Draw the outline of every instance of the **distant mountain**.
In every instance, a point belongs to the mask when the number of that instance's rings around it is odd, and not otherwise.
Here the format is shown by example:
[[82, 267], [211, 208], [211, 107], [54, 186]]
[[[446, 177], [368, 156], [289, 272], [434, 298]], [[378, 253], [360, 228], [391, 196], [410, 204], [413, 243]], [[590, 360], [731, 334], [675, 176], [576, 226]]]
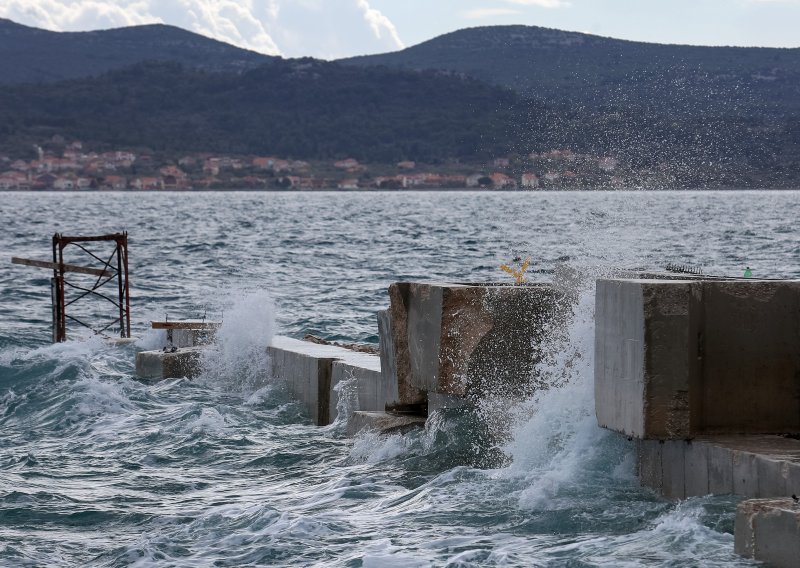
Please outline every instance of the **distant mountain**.
[[179, 63], [185, 66], [210, 71], [229, 71], [240, 72], [258, 66], [275, 58], [239, 48], [176, 27], [165, 25], [147, 25], [88, 32], [53, 32], [21, 25], [6, 19], [0, 19], [0, 84], [43, 83], [96, 75], [143, 61], [165, 61]]
[[548, 101], [567, 102], [592, 107], [627, 106], [632, 104], [683, 113], [701, 114], [710, 109], [736, 108], [745, 111], [752, 106], [778, 105], [773, 111], [800, 110], [800, 49], [724, 47], [704, 47], [642, 43], [530, 26], [492, 26], [459, 30], [397, 52], [344, 59], [339, 61], [349, 65], [446, 70], [464, 74]]

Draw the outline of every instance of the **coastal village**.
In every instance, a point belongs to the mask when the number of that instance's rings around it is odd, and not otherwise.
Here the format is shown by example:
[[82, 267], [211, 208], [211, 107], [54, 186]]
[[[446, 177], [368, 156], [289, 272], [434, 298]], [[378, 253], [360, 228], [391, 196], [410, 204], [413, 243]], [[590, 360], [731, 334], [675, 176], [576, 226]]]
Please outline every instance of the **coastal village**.
[[331, 190], [465, 189], [509, 190], [607, 188], [621, 187], [636, 177], [623, 170], [616, 158], [608, 156], [593, 156], [575, 153], [568, 149], [552, 149], [541, 153], [497, 158], [486, 164], [447, 163], [434, 165], [403, 161], [393, 164], [364, 164], [353, 158], [324, 162], [311, 162], [271, 156], [230, 156], [196, 153], [171, 160], [148, 153], [123, 150], [97, 152], [87, 148], [79, 141], [66, 141], [57, 136], [44, 145], [34, 145], [35, 158], [27, 160], [0, 155], [0, 190], [134, 190], [138, 191], [247, 189], [252, 190]]

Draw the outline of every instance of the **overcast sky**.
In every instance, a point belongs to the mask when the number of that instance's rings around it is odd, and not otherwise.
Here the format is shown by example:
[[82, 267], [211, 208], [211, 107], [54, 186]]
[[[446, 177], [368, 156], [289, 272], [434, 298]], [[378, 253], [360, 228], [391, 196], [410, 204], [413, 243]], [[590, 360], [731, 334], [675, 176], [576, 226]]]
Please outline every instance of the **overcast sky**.
[[508, 24], [535, 25], [647, 42], [745, 46], [800, 47], [800, 0], [0, 0], [0, 16], [25, 24], [60, 31], [82, 31], [156, 22], [171, 24], [249, 49], [285, 57], [311, 56], [329, 59], [354, 55], [392, 51], [465, 27]]

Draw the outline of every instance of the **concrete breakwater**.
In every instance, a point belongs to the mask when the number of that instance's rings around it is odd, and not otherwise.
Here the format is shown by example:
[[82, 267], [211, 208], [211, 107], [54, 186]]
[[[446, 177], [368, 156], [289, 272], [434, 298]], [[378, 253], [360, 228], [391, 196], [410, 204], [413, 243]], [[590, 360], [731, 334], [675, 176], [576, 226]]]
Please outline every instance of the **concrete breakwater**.
[[[625, 278], [597, 280], [595, 304], [595, 400], [598, 425], [635, 440], [640, 483], [673, 500], [709, 494], [734, 494], [744, 497], [736, 513], [736, 552], [785, 567], [800, 564], [796, 548], [800, 532], [800, 508], [792, 497], [800, 488], [800, 281], [713, 280], [695, 276], [673, 281], [668, 276], [627, 274]], [[505, 285], [418, 282], [394, 284], [389, 291], [389, 308], [377, 315], [381, 355], [359, 353], [340, 347], [277, 337], [269, 347], [272, 375], [285, 381], [317, 425], [327, 425], [337, 419], [339, 396], [350, 396], [352, 415], [346, 417], [351, 434], [364, 427], [397, 432], [423, 424], [427, 415], [445, 407], [473, 404], [488, 396], [525, 397], [538, 388], [546, 388], [536, 371], [555, 335], [562, 333], [573, 309], [575, 297], [570, 291], [549, 284]], [[137, 358], [137, 370], [155, 377], [195, 373], [200, 347], [187, 345], [173, 352], [142, 352]]]
[[800, 565], [800, 508], [794, 495], [800, 492], [800, 299], [800, 281], [702, 280], [680, 281], [632, 280], [598, 280], [596, 290], [595, 381], [596, 414], [600, 425], [637, 440], [640, 483], [674, 499], [711, 494], [733, 494], [758, 500], [741, 502], [736, 521], [736, 552], [785, 567]]

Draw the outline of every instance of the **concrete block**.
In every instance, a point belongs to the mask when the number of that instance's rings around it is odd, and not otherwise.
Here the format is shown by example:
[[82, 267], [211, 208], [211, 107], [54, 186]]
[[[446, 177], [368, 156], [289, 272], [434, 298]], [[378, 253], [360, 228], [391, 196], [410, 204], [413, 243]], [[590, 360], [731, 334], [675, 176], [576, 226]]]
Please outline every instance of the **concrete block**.
[[387, 389], [383, 381], [380, 358], [376, 355], [354, 351], [337, 346], [315, 343], [277, 336], [268, 348], [270, 357], [273, 377], [286, 381], [291, 393], [303, 403], [313, 421], [319, 425], [328, 425], [336, 419], [339, 394], [335, 387], [342, 381], [348, 380], [356, 409], [375, 411], [384, 410], [387, 402], [386, 392], [392, 392], [391, 388]]
[[734, 533], [736, 553], [759, 561], [766, 562], [775, 568], [795, 568], [800, 565], [800, 507], [790, 498], [780, 498], [778, 499], [753, 499], [740, 502], [737, 508]]
[[[682, 489], [685, 497], [708, 495], [734, 494], [749, 498], [764, 497], [778, 497], [800, 493], [800, 441], [782, 436], [754, 435], [750, 436], [708, 436], [690, 441], [669, 441], [639, 440], [637, 456], [641, 484], [661, 492], [665, 497], [680, 498]], [[682, 483], [679, 478], [681, 463], [683, 468]], [[663, 456], [658, 453], [658, 447], [662, 447]], [[659, 467], [663, 478], [658, 477]]]
[[757, 496], [761, 498], [778, 497], [784, 497], [792, 493], [787, 491], [788, 463], [784, 460], [776, 459], [772, 456], [767, 456], [756, 454], [756, 466], [758, 485]]
[[[350, 410], [380, 411], [385, 409], [386, 403], [383, 386], [379, 358], [373, 355], [357, 354], [362, 357], [352, 357], [349, 362], [333, 360], [331, 370], [331, 382], [329, 418], [332, 423], [337, 417], [338, 401], [342, 395], [350, 396], [353, 406]], [[345, 391], [340, 390], [344, 384], [348, 385]]]
[[721, 433], [769, 433], [800, 432], [800, 321], [800, 281], [725, 281], [702, 283], [703, 307], [702, 328], [703, 340], [702, 423], [700, 427], [703, 431]]
[[151, 328], [164, 331], [164, 338], [165, 342], [163, 346], [170, 347], [192, 347], [210, 344], [214, 339], [217, 330], [222, 323], [219, 322], [208, 321], [204, 320], [189, 320], [155, 321], [151, 321]]
[[153, 351], [141, 351], [136, 354], [136, 375], [141, 378], [150, 379], [161, 379], [186, 377], [191, 378], [197, 375], [201, 369], [200, 363], [202, 351], [201, 347], [180, 348], [176, 352]]
[[709, 494], [709, 445], [701, 441], [695, 442], [690, 442], [684, 443], [685, 493], [685, 497], [704, 496]]
[[662, 450], [661, 463], [663, 479], [662, 494], [669, 499], [686, 499], [686, 465], [685, 457], [686, 443], [682, 440], [668, 440], [664, 442]]
[[390, 310], [384, 310], [377, 313], [377, 319], [379, 335], [379, 349], [381, 372], [381, 383], [383, 386], [383, 392], [382, 396], [386, 404], [399, 404], [399, 398], [397, 372], [396, 349], [392, 329], [392, 322]]
[[543, 356], [542, 345], [559, 327], [571, 309], [571, 297], [547, 284], [513, 285], [439, 283], [395, 283], [389, 288], [390, 304], [389, 315], [398, 387], [399, 402], [403, 405], [425, 405], [429, 393], [466, 397], [478, 397], [486, 393], [520, 396], [535, 386], [534, 366]]
[[786, 493], [790, 495], [792, 494], [800, 496], [800, 463], [796, 461], [792, 461], [787, 464], [787, 472]]
[[410, 430], [418, 428], [424, 428], [426, 417], [403, 414], [398, 414], [386, 412], [372, 412], [356, 411], [351, 417], [348, 423], [348, 434], [352, 436], [364, 429], [376, 431], [382, 434], [399, 433], [404, 433]]
[[717, 445], [712, 443], [704, 442], [707, 447], [708, 469], [708, 488], [710, 494], [717, 495], [734, 494], [733, 471], [733, 452], [728, 448]]
[[679, 281], [621, 280], [598, 280], [596, 290], [595, 339], [595, 394], [597, 419], [601, 426], [638, 438], [667, 439], [684, 439], [690, 437], [688, 392], [691, 379], [688, 366], [692, 354], [689, 342], [689, 313], [692, 300], [692, 283]]
[[662, 462], [663, 442], [656, 440], [637, 440], [637, 469], [640, 481], [643, 486], [648, 487], [659, 493], [663, 493], [663, 467]]
[[757, 455], [748, 451], [734, 450], [732, 454], [734, 494], [750, 498], [755, 498], [759, 496], [758, 487], [759, 486], [758, 475]]
[[166, 335], [167, 344], [179, 347], [190, 347], [207, 345], [213, 342], [216, 330], [212, 329], [204, 329], [200, 330], [194, 329], [175, 329], [173, 330], [167, 330]]
[[636, 438], [682, 439], [715, 434], [767, 434], [800, 431], [800, 320], [800, 281], [726, 281], [710, 280], [678, 281], [637, 279], [633, 280], [598, 280], [596, 295], [595, 391], [598, 424]]

